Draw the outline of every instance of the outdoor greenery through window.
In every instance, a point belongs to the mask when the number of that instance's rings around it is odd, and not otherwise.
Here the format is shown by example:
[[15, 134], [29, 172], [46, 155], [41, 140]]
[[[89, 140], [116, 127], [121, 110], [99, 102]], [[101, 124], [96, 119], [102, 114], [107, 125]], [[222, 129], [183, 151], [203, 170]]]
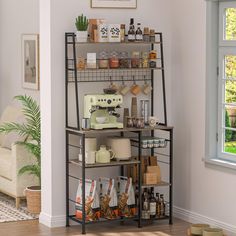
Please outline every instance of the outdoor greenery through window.
[[[222, 70], [224, 78], [223, 79], [225, 85], [221, 87], [223, 94], [222, 98], [224, 118], [223, 119], [224, 123], [222, 131], [223, 140], [223, 152], [227, 154], [236, 154], [236, 55], [234, 51], [236, 46], [227, 45], [225, 46], [230, 46], [224, 53], [224, 59], [223, 66]], [[236, 8], [229, 7], [224, 9], [224, 22], [223, 26], [224, 34], [224, 40], [229, 41], [236, 40]], [[234, 48], [230, 54], [230, 48]]]

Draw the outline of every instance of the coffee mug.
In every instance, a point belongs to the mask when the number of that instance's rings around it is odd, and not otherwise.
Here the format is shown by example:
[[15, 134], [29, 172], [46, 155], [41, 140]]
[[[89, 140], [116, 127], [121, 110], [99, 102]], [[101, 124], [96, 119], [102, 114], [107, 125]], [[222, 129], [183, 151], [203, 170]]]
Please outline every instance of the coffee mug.
[[144, 84], [143, 89], [143, 93], [146, 95], [150, 94], [150, 93], [152, 90], [152, 88], [150, 84]]
[[153, 116], [150, 116], [148, 120], [149, 126], [151, 127], [155, 127], [158, 121], [157, 117]]
[[141, 91], [141, 89], [139, 85], [135, 84], [131, 87], [130, 91], [133, 95], [137, 96]]
[[120, 90], [120, 94], [122, 94], [124, 96], [129, 92], [130, 88], [128, 86], [124, 85], [123, 85]]
[[88, 118], [83, 118], [82, 121], [82, 129], [85, 130], [89, 130], [90, 128], [90, 119]]
[[85, 163], [88, 164], [94, 164], [95, 162], [96, 155], [96, 151], [88, 151], [90, 152], [86, 152], [85, 155]]

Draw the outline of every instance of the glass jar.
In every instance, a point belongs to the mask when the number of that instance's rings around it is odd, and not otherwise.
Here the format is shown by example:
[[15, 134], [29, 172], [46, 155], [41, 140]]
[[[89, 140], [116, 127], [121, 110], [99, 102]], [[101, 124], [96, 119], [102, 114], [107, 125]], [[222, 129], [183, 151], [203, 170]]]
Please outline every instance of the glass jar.
[[99, 68], [102, 69], [107, 69], [109, 65], [108, 57], [108, 53], [104, 51], [103, 51], [99, 53]]
[[129, 68], [129, 53], [127, 52], [121, 52], [119, 55], [119, 67], [122, 68]]
[[134, 51], [133, 53], [132, 51], [131, 63], [131, 67], [134, 68], [139, 68], [140, 64], [140, 52], [136, 51]]
[[144, 68], [148, 68], [149, 64], [149, 57], [148, 52], [143, 52], [142, 55], [142, 67]]
[[149, 37], [150, 41], [150, 42], [154, 43], [155, 41], [155, 30], [154, 29], [150, 29], [150, 39]]
[[110, 68], [114, 69], [115, 68], [119, 68], [119, 63], [118, 52], [114, 51], [110, 53], [110, 55], [109, 64]]

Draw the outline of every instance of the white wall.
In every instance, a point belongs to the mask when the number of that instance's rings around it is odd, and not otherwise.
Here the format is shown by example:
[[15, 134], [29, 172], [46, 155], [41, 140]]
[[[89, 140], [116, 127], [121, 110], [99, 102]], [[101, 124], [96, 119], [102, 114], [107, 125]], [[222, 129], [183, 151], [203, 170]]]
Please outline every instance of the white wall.
[[39, 0], [0, 0], [0, 67], [0, 113], [6, 106], [12, 102], [12, 98], [16, 95], [23, 94], [27, 94], [32, 96], [39, 101], [39, 91], [27, 90], [22, 88], [21, 63], [21, 35], [25, 33], [26, 34], [31, 34], [39, 33]]
[[[144, 25], [148, 25], [164, 33], [168, 95], [170, 100], [170, 29], [171, 25], [170, 18], [170, 1], [152, 0], [145, 1], [145, 4], [138, 0], [138, 8], [135, 10], [123, 9], [125, 10], [108, 9], [91, 9], [89, 1], [85, 1], [71, 0], [69, 4], [67, 0], [40, 0], [40, 17], [41, 52], [45, 56], [46, 61], [41, 60], [41, 86], [42, 131], [42, 156], [43, 166], [42, 173], [43, 195], [43, 210], [40, 217], [40, 221], [50, 226], [57, 226], [65, 224], [65, 129], [65, 118], [64, 77], [64, 67], [65, 63], [64, 58], [64, 33], [70, 31], [75, 31], [74, 22], [76, 16], [82, 13], [86, 14], [90, 18], [106, 18], [111, 22], [118, 23], [123, 22], [128, 23], [130, 17], [134, 17], [136, 21], [140, 21]], [[48, 63], [52, 64], [50, 70]]]
[[173, 27], [172, 31], [172, 119], [175, 127], [174, 134], [174, 157], [175, 161], [174, 170], [174, 203], [177, 208], [175, 210], [178, 215], [186, 219], [211, 222], [226, 228], [236, 233], [236, 205], [233, 203], [236, 198], [236, 187], [235, 189], [236, 178], [235, 171], [210, 166], [206, 166], [202, 160], [204, 156], [205, 139], [205, 76], [206, 62], [205, 57], [206, 53], [206, 19], [205, 21], [206, 3], [202, 0], [181, 0], [179, 1], [173, 1], [172, 18]]

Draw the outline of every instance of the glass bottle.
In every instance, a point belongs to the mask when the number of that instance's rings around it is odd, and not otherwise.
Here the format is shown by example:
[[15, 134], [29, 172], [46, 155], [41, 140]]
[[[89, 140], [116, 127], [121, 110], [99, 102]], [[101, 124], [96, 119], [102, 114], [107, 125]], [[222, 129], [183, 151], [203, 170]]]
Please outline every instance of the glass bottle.
[[136, 41], [143, 41], [143, 33], [141, 29], [141, 25], [139, 22], [137, 25], [137, 28], [135, 36]]
[[132, 17], [130, 20], [130, 24], [128, 32], [128, 41], [135, 41], [135, 33], [134, 20]]
[[143, 208], [144, 211], [149, 211], [149, 204], [148, 193], [146, 192], [144, 192], [144, 195]]
[[154, 196], [154, 190], [152, 187], [151, 189], [150, 204], [150, 216], [151, 218], [155, 218], [156, 216], [156, 200]]
[[161, 214], [160, 203], [159, 193], [156, 193], [156, 216], [159, 218]]
[[160, 196], [160, 216], [163, 217], [165, 216], [165, 205], [164, 196], [162, 193]]
[[143, 52], [142, 55], [142, 68], [148, 68], [149, 62], [149, 57], [148, 52]]

